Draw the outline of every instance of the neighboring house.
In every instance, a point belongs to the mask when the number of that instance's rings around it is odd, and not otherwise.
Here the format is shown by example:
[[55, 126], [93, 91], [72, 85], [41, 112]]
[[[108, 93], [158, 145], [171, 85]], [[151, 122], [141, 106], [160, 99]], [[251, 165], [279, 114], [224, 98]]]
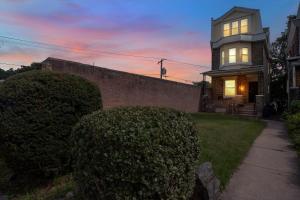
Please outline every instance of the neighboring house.
[[269, 98], [269, 60], [270, 56], [269, 51], [269, 28], [263, 28], [259, 10], [239, 7], [234, 7], [222, 16], [216, 19], [212, 19], [211, 26], [211, 40], [212, 62], [212, 70], [207, 72], [203, 73], [205, 81], [207, 75], [211, 77], [212, 87], [212, 94], [210, 104], [205, 106], [217, 112], [226, 112], [238, 114], [256, 115], [258, 110], [260, 115], [264, 104], [268, 102]]
[[300, 55], [299, 40], [300, 34], [299, 30], [300, 26], [300, 4], [299, 6], [297, 16], [291, 16], [289, 17], [288, 28], [288, 43], [287, 47], [288, 59], [288, 86], [287, 84], [289, 101], [290, 102], [297, 99], [300, 100]]

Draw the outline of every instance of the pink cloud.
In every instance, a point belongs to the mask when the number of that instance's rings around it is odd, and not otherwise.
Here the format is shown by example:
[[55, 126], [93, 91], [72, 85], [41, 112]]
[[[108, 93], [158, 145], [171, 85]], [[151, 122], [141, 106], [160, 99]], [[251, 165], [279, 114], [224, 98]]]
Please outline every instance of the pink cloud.
[[[77, 25], [83, 22], [95, 20], [86, 15], [81, 18], [75, 15], [60, 15], [53, 20], [48, 17], [40, 17], [29, 14], [15, 13], [11, 13], [3, 12], [0, 17], [0, 21], [22, 27], [26, 30], [30, 27], [32, 40], [40, 41], [70, 47], [66, 49], [52, 50], [51, 49], [39, 54], [35, 52], [21, 53], [12, 52], [8, 55], [0, 57], [0, 59], [29, 63], [33, 61], [39, 61], [49, 56], [57, 57], [61, 58], [90, 64], [94, 63], [98, 66], [107, 67], [139, 74], [159, 74], [159, 67], [157, 64], [157, 60], [102, 54], [101, 51], [119, 51], [124, 54], [161, 58], [169, 58], [198, 64], [202, 63], [209, 64], [211, 59], [210, 52], [209, 43], [203, 45], [203, 42], [199, 42], [201, 36], [197, 33], [190, 33], [189, 43], [185, 40], [179, 40], [175, 37], [171, 37], [163, 31], [159, 33], [158, 29], [165, 30], [171, 28], [147, 18], [130, 23], [130, 22], [117, 26], [100, 17], [96, 20], [103, 20], [103, 24], [110, 24], [106, 27]], [[178, 63], [166, 62], [166, 66], [168, 71], [168, 79], [184, 82], [184, 80], [199, 80], [200, 76], [199, 73], [205, 69]], [[152, 32], [146, 31], [157, 28], [157, 31]], [[60, 20], [64, 23], [57, 23], [56, 20]], [[141, 21], [145, 22], [144, 26]]]

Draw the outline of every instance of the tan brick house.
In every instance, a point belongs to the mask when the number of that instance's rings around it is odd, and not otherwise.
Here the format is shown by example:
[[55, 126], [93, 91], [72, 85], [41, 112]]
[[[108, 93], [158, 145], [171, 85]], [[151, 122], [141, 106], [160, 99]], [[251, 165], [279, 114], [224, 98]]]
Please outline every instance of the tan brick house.
[[297, 15], [291, 16], [289, 18], [287, 34], [288, 36], [288, 43], [287, 47], [288, 59], [288, 86], [287, 84], [289, 101], [290, 102], [293, 100], [300, 100], [300, 50], [299, 46], [300, 42], [299, 37], [300, 39], [300, 31], [299, 33], [300, 25], [300, 4], [299, 6]]
[[269, 95], [269, 28], [263, 28], [259, 10], [239, 7], [234, 7], [222, 16], [216, 19], [212, 19], [211, 26], [211, 40], [212, 62], [212, 70], [203, 73], [204, 78], [210, 75], [212, 84], [210, 101], [208, 101], [210, 105], [205, 105], [216, 111], [228, 112], [238, 114], [256, 114], [256, 111], [261, 111], [264, 103], [268, 101]]

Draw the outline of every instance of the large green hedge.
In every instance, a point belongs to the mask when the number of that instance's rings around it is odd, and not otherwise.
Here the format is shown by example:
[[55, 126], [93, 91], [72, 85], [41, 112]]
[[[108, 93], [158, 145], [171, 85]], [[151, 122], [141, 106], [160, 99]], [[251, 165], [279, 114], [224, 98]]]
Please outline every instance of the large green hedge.
[[300, 112], [300, 100], [295, 100], [291, 102], [289, 113], [291, 114], [295, 114]]
[[167, 109], [155, 108], [132, 107], [130, 108], [119, 108], [100, 112], [96, 112], [83, 118], [75, 127], [73, 133], [75, 166], [75, 179], [78, 185], [80, 193], [84, 199], [141, 199], [145, 200], [150, 199], [188, 199], [192, 191], [194, 184], [194, 171], [196, 163], [199, 157], [199, 145], [195, 128], [187, 115], [183, 113]]
[[288, 116], [287, 123], [288, 121], [288, 125], [289, 133], [299, 153], [300, 153], [300, 111], [299, 113]]
[[17, 174], [23, 174], [50, 175], [62, 173], [70, 169], [70, 136], [72, 128], [79, 120], [82, 116], [102, 108], [100, 92], [97, 87], [85, 80], [76, 76], [43, 71], [39, 70], [22, 73], [14, 76], [6, 80], [0, 87], [0, 149], [5, 158], [7, 165]]

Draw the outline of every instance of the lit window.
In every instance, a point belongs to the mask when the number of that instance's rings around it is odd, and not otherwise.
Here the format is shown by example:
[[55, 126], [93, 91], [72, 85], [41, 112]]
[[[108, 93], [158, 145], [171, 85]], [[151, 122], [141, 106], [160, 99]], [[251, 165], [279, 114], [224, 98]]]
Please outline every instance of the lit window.
[[242, 20], [241, 21], [241, 33], [248, 33], [248, 19], [244, 19]]
[[226, 52], [222, 51], [221, 56], [221, 64], [224, 65], [225, 63], [225, 53]]
[[249, 48], [242, 48], [241, 51], [241, 59], [243, 63], [245, 63], [249, 62], [248, 49]]
[[231, 34], [233, 35], [237, 35], [239, 32], [239, 22], [237, 21], [233, 22], [232, 21], [231, 28]]
[[231, 48], [233, 49], [229, 49], [229, 63], [236, 63], [236, 48]]
[[223, 36], [225, 37], [230, 36], [230, 24], [228, 23], [226, 24], [224, 24], [223, 31]]
[[224, 93], [225, 91], [225, 96], [235, 96], [236, 94], [236, 81], [234, 80], [225, 80], [225, 88]]

